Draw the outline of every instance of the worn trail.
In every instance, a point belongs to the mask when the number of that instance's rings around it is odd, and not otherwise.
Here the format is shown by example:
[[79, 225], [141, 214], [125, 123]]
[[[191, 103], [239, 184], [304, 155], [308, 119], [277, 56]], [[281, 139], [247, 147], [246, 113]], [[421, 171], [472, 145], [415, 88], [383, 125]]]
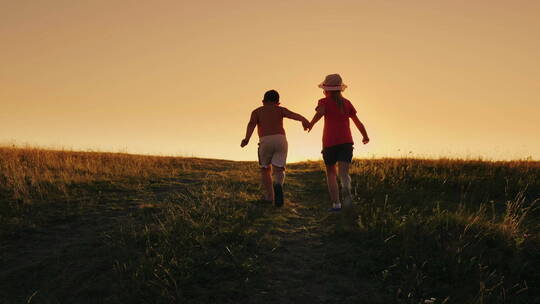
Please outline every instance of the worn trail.
[[359, 278], [349, 271], [350, 267], [337, 259], [342, 254], [347, 255], [350, 244], [346, 241], [336, 239], [336, 229], [342, 229], [351, 224], [350, 219], [345, 214], [327, 213], [328, 203], [326, 193], [320, 190], [325, 190], [324, 177], [318, 172], [310, 172], [294, 171], [289, 173], [287, 182], [288, 196], [286, 207], [280, 210], [272, 211], [279, 214], [271, 225], [269, 233], [278, 239], [279, 246], [270, 252], [263, 253], [266, 261], [265, 287], [249, 298], [248, 302], [255, 303], [356, 303], [366, 297], [372, 292], [368, 287], [368, 278]]
[[[373, 294], [368, 283], [368, 277], [360, 278], [350, 270], [351, 266], [342, 260], [340, 256], [349, 256], [350, 242], [345, 238], [340, 238], [336, 231], [343, 228], [344, 218], [341, 214], [331, 214], [326, 211], [328, 206], [324, 175], [318, 171], [290, 169], [288, 173], [286, 184], [286, 206], [280, 209], [265, 205], [264, 215], [256, 220], [255, 226], [277, 242], [273, 249], [259, 253], [263, 267], [259, 284], [247, 291], [248, 296], [240, 302], [249, 303], [353, 303]], [[180, 191], [197, 179], [175, 181], [155, 188], [145, 197], [134, 197], [128, 200], [123, 193], [116, 193], [116, 200], [111, 201], [103, 200], [94, 208], [86, 209], [77, 216], [60, 221], [26, 234], [20, 239], [1, 244], [0, 299], [8, 299], [23, 303], [63, 303], [63, 299], [75, 299], [80, 303], [92, 303], [95, 299], [104, 300], [103, 296], [109, 294], [113, 276], [114, 252], [110, 252], [104, 242], [109, 232], [135, 220], [144, 222], [145, 218], [141, 216], [141, 206], [145, 206], [147, 201], [159, 201], [170, 194]], [[108, 297], [111, 302], [120, 300]]]

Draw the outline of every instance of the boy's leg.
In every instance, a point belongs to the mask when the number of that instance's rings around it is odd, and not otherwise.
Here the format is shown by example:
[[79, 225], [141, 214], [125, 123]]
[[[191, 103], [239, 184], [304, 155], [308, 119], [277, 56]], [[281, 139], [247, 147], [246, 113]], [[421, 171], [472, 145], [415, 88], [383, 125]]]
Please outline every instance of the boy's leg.
[[332, 165], [326, 165], [326, 169], [327, 181], [328, 189], [332, 203], [333, 203], [333, 208], [341, 208], [341, 204], [339, 198], [337, 179], [336, 165], [334, 164]]
[[273, 186], [274, 192], [274, 198], [275, 206], [277, 207], [281, 207], [284, 203], [283, 185], [285, 176], [284, 167], [281, 167], [272, 165], [273, 171], [274, 182]]
[[273, 182], [276, 184], [284, 185], [285, 173], [285, 168], [283, 167], [276, 166], [272, 165], [273, 177]]
[[288, 144], [285, 135], [279, 135], [275, 136], [274, 147], [274, 152], [272, 156], [272, 165], [274, 181], [273, 188], [274, 186], [274, 202], [276, 207], [281, 207], [284, 203], [283, 186], [285, 175], [285, 169], [286, 161], [288, 150]]
[[272, 147], [268, 141], [268, 137], [261, 137], [258, 149], [258, 154], [259, 164], [261, 167], [261, 183], [264, 193], [265, 200], [272, 202], [274, 201], [274, 193], [272, 185], [271, 169]]
[[270, 201], [274, 201], [274, 194], [272, 182], [271, 171], [272, 171], [270, 166], [266, 167], [262, 167], [261, 170], [261, 182], [264, 189], [265, 200]]
[[349, 162], [342, 161], [338, 161], [338, 172], [339, 176], [342, 186], [342, 194], [343, 202], [345, 207], [350, 207], [352, 204], [351, 181], [351, 178], [349, 174], [349, 170], [350, 164]]

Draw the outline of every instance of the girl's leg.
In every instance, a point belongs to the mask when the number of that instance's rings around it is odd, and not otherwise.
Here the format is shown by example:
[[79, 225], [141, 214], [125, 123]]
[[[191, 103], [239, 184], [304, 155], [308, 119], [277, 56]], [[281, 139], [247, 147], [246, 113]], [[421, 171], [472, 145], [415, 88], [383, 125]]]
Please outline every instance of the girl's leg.
[[327, 181], [328, 189], [332, 203], [334, 208], [340, 208], [341, 206], [339, 198], [339, 190], [337, 182], [336, 164], [332, 165], [326, 165], [326, 169]]
[[274, 194], [272, 182], [271, 171], [271, 167], [267, 167], [269, 168], [261, 168], [261, 182], [263, 187], [265, 191], [265, 200], [272, 201], [274, 200]]
[[339, 176], [342, 186], [342, 196], [345, 207], [348, 207], [352, 205], [351, 182], [351, 178], [349, 174], [349, 171], [350, 163], [342, 161], [338, 161], [338, 171]]

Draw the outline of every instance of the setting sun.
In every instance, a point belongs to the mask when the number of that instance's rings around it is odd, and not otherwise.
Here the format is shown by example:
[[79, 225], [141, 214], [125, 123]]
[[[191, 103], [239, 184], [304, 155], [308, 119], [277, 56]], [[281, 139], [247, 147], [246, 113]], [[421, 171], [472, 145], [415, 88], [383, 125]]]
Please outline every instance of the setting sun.
[[[3, 3], [0, 36], [3, 42], [0, 77], [0, 143], [166, 155], [193, 156], [254, 161], [256, 144], [240, 150], [239, 143], [252, 110], [260, 105], [265, 90], [276, 89], [282, 95], [282, 105], [309, 118], [323, 92], [317, 86], [328, 73], [340, 73], [348, 87], [343, 95], [353, 103], [371, 135], [371, 144], [355, 149], [356, 157], [413, 156], [426, 157], [481, 157], [489, 159], [539, 159], [540, 73], [539, 4], [532, 1], [503, 2], [385, 1], [352, 1], [204, 2], [164, 1], [141, 3], [126, 1], [103, 2], [53, 1], [28, 3], [15, 1]], [[287, 122], [285, 126], [290, 145], [289, 160], [320, 159], [321, 125], [306, 135], [299, 125]], [[353, 135], [356, 142], [362, 139], [357, 131]]]

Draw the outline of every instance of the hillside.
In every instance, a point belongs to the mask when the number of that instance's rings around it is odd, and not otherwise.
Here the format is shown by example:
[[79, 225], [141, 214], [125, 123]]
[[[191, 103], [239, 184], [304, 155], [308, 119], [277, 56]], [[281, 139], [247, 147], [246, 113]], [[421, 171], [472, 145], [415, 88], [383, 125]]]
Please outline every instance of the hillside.
[[0, 303], [344, 303], [540, 303], [540, 250], [539, 216], [540, 182], [540, 163], [531, 161], [487, 162], [473, 160], [371, 159], [354, 161], [352, 171], [355, 205], [351, 213], [329, 214], [323, 167], [318, 161], [288, 165], [286, 183], [286, 207], [280, 210], [259, 200], [258, 168], [256, 163], [204, 159], [146, 156], [112, 153], [53, 151], [36, 149], [0, 148], [0, 265]]

